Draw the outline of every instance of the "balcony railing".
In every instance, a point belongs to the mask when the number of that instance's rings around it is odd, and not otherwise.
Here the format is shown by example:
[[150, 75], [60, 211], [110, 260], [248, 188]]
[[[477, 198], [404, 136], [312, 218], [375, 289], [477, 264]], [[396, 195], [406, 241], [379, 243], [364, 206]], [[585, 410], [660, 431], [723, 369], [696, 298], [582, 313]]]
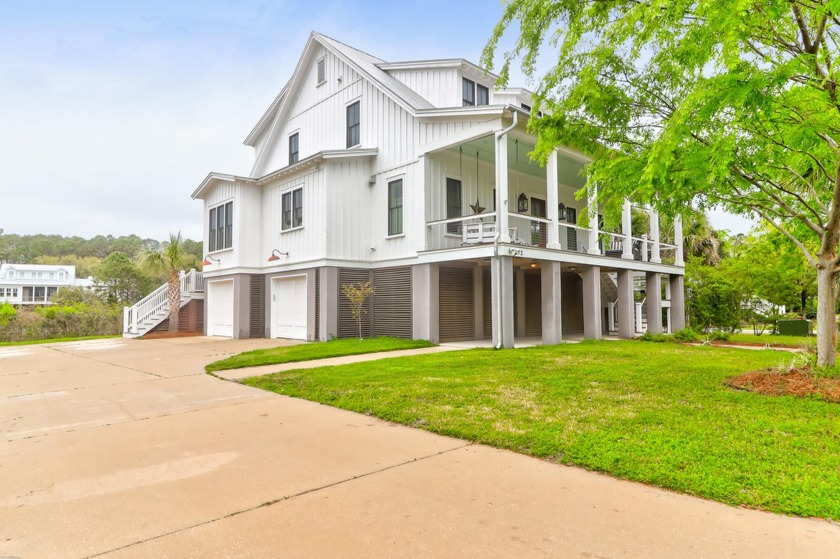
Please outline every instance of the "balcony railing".
[[[495, 241], [498, 232], [496, 222], [496, 211], [481, 214], [443, 219], [427, 222], [426, 231], [426, 250], [437, 250], [491, 244]], [[617, 258], [625, 257], [624, 247], [625, 236], [618, 233], [597, 230], [597, 246], [595, 250], [590, 250], [591, 238], [591, 229], [568, 223], [560, 222], [558, 226], [558, 242], [560, 251], [599, 255]], [[548, 244], [548, 230], [553, 224], [547, 219], [510, 212], [508, 234], [513, 244], [535, 247], [546, 248]], [[631, 248], [627, 256], [635, 260], [647, 262], [659, 260], [664, 263], [673, 264], [677, 258], [677, 245], [659, 242], [657, 259], [657, 243], [646, 235], [639, 237], [631, 237]]]

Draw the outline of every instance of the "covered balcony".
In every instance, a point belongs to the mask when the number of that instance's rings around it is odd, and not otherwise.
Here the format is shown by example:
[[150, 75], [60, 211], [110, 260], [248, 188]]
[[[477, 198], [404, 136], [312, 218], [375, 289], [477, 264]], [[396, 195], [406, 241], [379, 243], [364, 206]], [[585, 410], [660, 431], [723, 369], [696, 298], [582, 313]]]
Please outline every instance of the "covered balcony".
[[585, 186], [584, 167], [587, 161], [583, 155], [571, 150], [557, 149], [550, 155], [545, 168], [530, 160], [528, 154], [535, 148], [526, 137], [509, 133], [499, 138], [489, 135], [440, 149], [427, 155], [426, 224], [425, 251], [451, 251], [501, 244], [518, 246], [527, 249], [541, 249], [544, 256], [561, 261], [583, 255], [678, 266], [683, 267], [681, 222], [678, 215], [661, 231], [658, 213], [650, 209], [633, 207], [629, 201], [625, 201], [620, 223], [606, 223], [597, 205], [597, 192], [591, 186], [586, 200], [577, 200], [575, 194]]

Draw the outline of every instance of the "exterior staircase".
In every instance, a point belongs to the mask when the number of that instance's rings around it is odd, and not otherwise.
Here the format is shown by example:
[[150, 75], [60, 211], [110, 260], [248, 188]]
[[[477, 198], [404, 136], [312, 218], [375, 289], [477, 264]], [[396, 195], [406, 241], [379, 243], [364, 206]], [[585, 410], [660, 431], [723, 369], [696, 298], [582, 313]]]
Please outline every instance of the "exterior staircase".
[[[123, 322], [123, 338], [136, 338], [145, 335], [167, 318], [169, 314], [168, 285], [165, 283], [131, 307], [124, 307]], [[194, 270], [187, 272], [181, 271], [181, 297], [180, 304], [183, 309], [191, 300], [204, 298], [204, 283], [202, 273]]]

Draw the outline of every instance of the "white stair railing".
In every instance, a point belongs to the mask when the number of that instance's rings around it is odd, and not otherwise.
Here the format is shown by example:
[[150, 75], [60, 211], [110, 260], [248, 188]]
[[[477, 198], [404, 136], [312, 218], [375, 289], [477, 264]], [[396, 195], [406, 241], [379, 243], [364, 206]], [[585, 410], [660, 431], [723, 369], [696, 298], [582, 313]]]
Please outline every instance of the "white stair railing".
[[[169, 311], [168, 284], [165, 283], [131, 307], [124, 307], [123, 328], [124, 335], [134, 336], [141, 335], [141, 330], [145, 325], [150, 329], [156, 324], [146, 325], [149, 321], [157, 320], [157, 324], [163, 320]], [[192, 269], [189, 273], [181, 272], [180, 284], [181, 292], [181, 302], [191, 299], [191, 294], [203, 291], [203, 274]]]

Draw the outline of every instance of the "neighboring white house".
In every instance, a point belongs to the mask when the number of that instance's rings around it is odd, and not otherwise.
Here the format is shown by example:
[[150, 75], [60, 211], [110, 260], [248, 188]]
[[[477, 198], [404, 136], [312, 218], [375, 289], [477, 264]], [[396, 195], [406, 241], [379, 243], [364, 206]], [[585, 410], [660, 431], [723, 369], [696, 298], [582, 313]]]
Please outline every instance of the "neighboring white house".
[[72, 286], [90, 288], [93, 282], [91, 278], [77, 279], [75, 266], [65, 265], [48, 265], [3, 263], [0, 267], [0, 304], [5, 302], [15, 305], [39, 305], [50, 304], [54, 295], [59, 289]]
[[[597, 192], [591, 187], [588, 200], [577, 200], [574, 193], [586, 185], [582, 170], [588, 159], [574, 148], [557, 148], [544, 168], [528, 159], [535, 140], [526, 130], [532, 102], [525, 89], [495, 89], [496, 76], [461, 58], [390, 63], [320, 34], [312, 33], [292, 76], [244, 142], [255, 149], [255, 162], [248, 177], [211, 172], [191, 196], [203, 201], [204, 237], [209, 265], [204, 267], [207, 335], [237, 337], [279, 337], [311, 340], [358, 335], [340, 285], [371, 280], [376, 293], [370, 299], [365, 335], [390, 335], [439, 341], [492, 339], [498, 347], [512, 347], [516, 338], [535, 337], [546, 343], [613, 333], [627, 338], [646, 328], [653, 332], [684, 327], [682, 233], [677, 219], [673, 244], [660, 243], [658, 216], [652, 211], [649, 234], [634, 239], [630, 233], [630, 203], [626, 201], [621, 235], [578, 226], [578, 218], [588, 214], [590, 224], [598, 225]], [[645, 325], [645, 317], [662, 317]]]

